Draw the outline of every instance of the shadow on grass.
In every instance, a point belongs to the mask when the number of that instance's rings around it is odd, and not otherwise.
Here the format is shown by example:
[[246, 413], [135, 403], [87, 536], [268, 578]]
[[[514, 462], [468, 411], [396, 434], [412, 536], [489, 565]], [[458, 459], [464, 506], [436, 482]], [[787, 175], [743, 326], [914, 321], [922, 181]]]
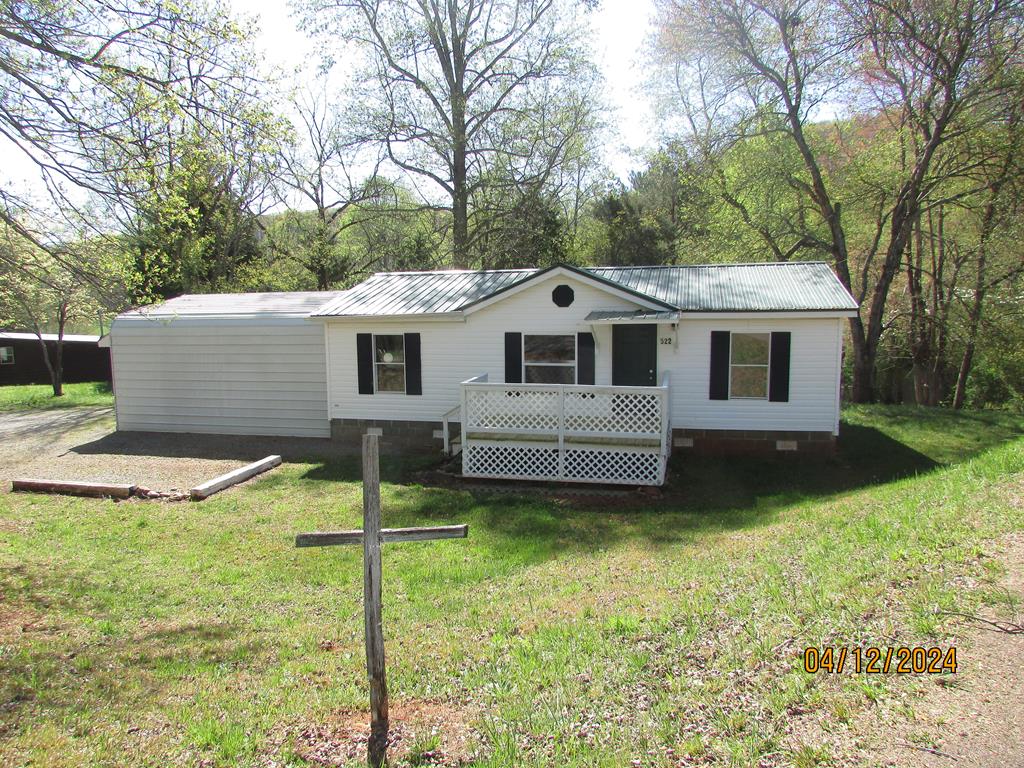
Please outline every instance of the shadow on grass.
[[[487, 538], [495, 557], [539, 561], [568, 550], [595, 550], [637, 539], [656, 545], [695, 541], [705, 534], [764, 526], [775, 520], [780, 511], [794, 505], [927, 473], [954, 462], [937, 460], [876, 426], [844, 422], [835, 455], [703, 456], [679, 451], [671, 458], [668, 483], [656, 497], [630, 491], [577, 486], [570, 491], [556, 484], [545, 484], [509, 483], [503, 492], [499, 486], [447, 484], [391, 487], [385, 497], [385, 525], [396, 527], [464, 522]], [[909, 437], [917, 445], [941, 444], [959, 462], [1020, 434], [1019, 424], [985, 418], [929, 414], [923, 419], [907, 416], [907, 424], [918, 430]], [[311, 469], [302, 476], [304, 480], [359, 482], [359, 463], [354, 456], [350, 461], [327, 462]], [[392, 484], [423, 477], [410, 473], [410, 462], [382, 461], [382, 479]]]
[[939, 462], [873, 427], [846, 424], [835, 455], [801, 455], [787, 454], [767, 456], [712, 457], [676, 453], [670, 463], [670, 482], [665, 498], [675, 507], [692, 511], [719, 512], [730, 510], [739, 511], [757, 505], [764, 497], [775, 497], [779, 503], [792, 503], [799, 500], [825, 497], [841, 492], [882, 484], [932, 471], [942, 466]]
[[64, 591], [64, 582], [55, 574], [44, 576], [17, 566], [0, 568], [0, 586], [7, 608], [0, 616], [0, 638], [10, 637], [9, 653], [0, 654], [0, 736], [23, 726], [32, 728], [32, 718], [21, 718], [18, 711], [29, 706], [47, 711], [58, 721], [75, 712], [97, 711], [139, 703], [152, 703], [153, 690], [161, 678], [171, 682], [235, 664], [246, 664], [266, 650], [266, 643], [245, 636], [245, 628], [219, 621], [166, 623], [134, 627], [117, 625], [90, 615], [88, 599], [75, 599]]
[[[671, 459], [668, 484], [653, 496], [622, 489], [566, 488], [557, 484], [497, 483], [491, 487], [444, 478], [434, 471], [439, 461], [430, 457], [381, 457], [381, 476], [385, 483], [385, 526], [403, 526], [463, 522], [487, 537], [496, 557], [503, 557], [502, 547], [515, 559], [538, 560], [563, 550], [603, 548], [637, 538], [654, 544], [687, 541], [709, 532], [768, 525], [782, 509], [800, 503], [921, 474], [964, 459], [1021, 434], [1021, 419], [1002, 414], [970, 413], [900, 408], [850, 408], [835, 455], [703, 456], [679, 450]], [[349, 446], [323, 439], [261, 438], [140, 433], [115, 433], [76, 450], [149, 455], [254, 459], [273, 453], [313, 465], [299, 475], [263, 481], [292, 483], [298, 504], [303, 494], [330, 495], [333, 482], [358, 483], [361, 478], [360, 459]]]

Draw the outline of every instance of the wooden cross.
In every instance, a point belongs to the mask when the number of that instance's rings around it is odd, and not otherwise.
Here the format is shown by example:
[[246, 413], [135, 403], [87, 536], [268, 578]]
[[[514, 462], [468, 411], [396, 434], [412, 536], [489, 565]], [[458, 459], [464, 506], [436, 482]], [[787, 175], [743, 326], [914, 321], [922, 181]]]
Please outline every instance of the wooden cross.
[[367, 671], [369, 680], [371, 720], [367, 753], [368, 765], [372, 768], [379, 768], [385, 763], [389, 722], [381, 609], [381, 542], [423, 541], [435, 539], [464, 538], [468, 537], [468, 525], [388, 529], [381, 529], [378, 436], [368, 434], [363, 436], [362, 448], [364, 521], [362, 530], [305, 533], [296, 535], [295, 547], [313, 547], [363, 543], [364, 553], [364, 612]]

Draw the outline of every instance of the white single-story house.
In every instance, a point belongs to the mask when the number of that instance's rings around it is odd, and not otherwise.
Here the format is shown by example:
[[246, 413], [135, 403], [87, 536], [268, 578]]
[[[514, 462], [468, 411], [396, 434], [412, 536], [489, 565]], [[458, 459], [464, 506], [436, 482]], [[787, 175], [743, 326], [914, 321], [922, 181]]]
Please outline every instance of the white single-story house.
[[461, 450], [464, 475], [482, 477], [661, 484], [671, 448], [829, 450], [838, 434], [844, 324], [858, 306], [827, 265], [818, 261], [696, 266], [611, 267], [379, 273], [348, 291], [185, 296], [118, 316], [110, 331], [118, 429], [328, 437], [354, 444], [367, 429], [380, 432], [384, 450]]

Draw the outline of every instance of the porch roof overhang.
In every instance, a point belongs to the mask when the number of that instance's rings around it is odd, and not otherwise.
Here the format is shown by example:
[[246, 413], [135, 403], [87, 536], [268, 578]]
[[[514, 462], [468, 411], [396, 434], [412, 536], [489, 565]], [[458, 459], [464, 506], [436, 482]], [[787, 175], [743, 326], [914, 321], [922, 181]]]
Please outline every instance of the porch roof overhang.
[[591, 311], [586, 317], [584, 321], [593, 325], [608, 324], [651, 323], [678, 323], [681, 312], [668, 310], [641, 310], [599, 310]]

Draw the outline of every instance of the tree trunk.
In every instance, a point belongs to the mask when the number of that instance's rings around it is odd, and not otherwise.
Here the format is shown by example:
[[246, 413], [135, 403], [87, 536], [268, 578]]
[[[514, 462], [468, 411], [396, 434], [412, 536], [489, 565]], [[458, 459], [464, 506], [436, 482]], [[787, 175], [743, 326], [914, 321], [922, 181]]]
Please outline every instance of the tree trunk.
[[997, 198], [1002, 183], [991, 186], [992, 196], [985, 210], [983, 222], [972, 302], [968, 311], [968, 329], [967, 340], [958, 373], [953, 402], [953, 409], [962, 409], [965, 403], [967, 382], [971, 371], [985, 298], [986, 286], [987, 243], [994, 225]]
[[452, 110], [453, 114], [453, 162], [452, 173], [453, 253], [453, 267], [464, 269], [469, 267], [468, 240], [468, 216], [467, 149], [465, 117], [465, 105], [463, 99], [453, 96]]
[[59, 397], [63, 396], [63, 348], [65, 328], [67, 320], [68, 310], [68, 306], [66, 302], [62, 302], [59, 309], [58, 324], [58, 334], [55, 351], [54, 361], [50, 371], [51, 373], [54, 396]]
[[958, 374], [953, 402], [953, 408], [958, 410], [964, 407], [966, 395], [966, 388], [969, 376], [973, 363], [973, 359], [975, 351], [975, 341], [973, 335], [966, 343]]
[[[851, 386], [851, 401], [855, 403], [869, 403], [875, 400], [875, 352], [868, 343], [862, 318], [858, 308], [858, 314], [850, 319], [850, 333], [853, 350], [853, 380]], [[852, 281], [849, 268], [849, 258], [842, 219], [842, 204], [838, 202], [825, 204], [827, 192], [819, 174], [820, 201], [819, 206], [828, 223], [832, 241], [832, 255], [837, 274], [845, 288], [853, 294]]]
[[851, 390], [851, 400], [855, 403], [873, 403], [875, 386], [874, 353], [867, 348], [867, 344], [863, 331], [863, 325], [859, 317], [855, 317], [850, 320], [853, 349], [853, 378]]
[[910, 309], [908, 345], [911, 353], [915, 403], [920, 406], [929, 405], [932, 398], [930, 387], [929, 362], [931, 355], [926, 304], [924, 297], [922, 263], [924, 248], [924, 241], [921, 218], [919, 214], [913, 225], [913, 242], [908, 242], [906, 267]]

